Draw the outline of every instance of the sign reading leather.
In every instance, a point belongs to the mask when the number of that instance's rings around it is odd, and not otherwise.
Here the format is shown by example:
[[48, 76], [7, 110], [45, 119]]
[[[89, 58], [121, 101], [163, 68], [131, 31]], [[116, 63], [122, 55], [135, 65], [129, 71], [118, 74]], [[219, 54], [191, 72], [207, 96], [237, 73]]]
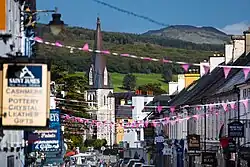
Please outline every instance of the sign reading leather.
[[3, 64], [3, 104], [2, 109], [4, 116], [2, 119], [2, 126], [22, 126], [45, 127], [47, 119], [47, 96], [48, 92], [47, 65], [45, 64]]

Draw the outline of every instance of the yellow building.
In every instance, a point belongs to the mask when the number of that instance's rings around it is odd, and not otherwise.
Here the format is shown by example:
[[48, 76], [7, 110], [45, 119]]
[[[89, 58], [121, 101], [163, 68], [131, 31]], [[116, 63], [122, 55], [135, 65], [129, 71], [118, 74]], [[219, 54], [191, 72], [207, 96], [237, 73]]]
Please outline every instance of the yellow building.
[[200, 78], [200, 74], [190, 73], [188, 74], [184, 74], [185, 85], [185, 89], [186, 88], [192, 83]]

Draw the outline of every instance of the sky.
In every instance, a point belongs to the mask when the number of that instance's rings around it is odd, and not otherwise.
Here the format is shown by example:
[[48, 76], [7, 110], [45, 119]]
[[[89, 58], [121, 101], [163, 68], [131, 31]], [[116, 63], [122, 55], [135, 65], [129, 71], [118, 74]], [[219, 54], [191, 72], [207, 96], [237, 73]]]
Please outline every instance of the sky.
[[[249, 14], [250, 0], [181, 0], [98, 0], [131, 12], [132, 12], [138, 15], [144, 16], [165, 24], [166, 25], [182, 25], [205, 26], [211, 26], [219, 29], [229, 34], [240, 34], [250, 26], [250, 19]], [[102, 31], [126, 32], [133, 33], [143, 33], [149, 30], [154, 30], [166, 27], [165, 26], [153, 23], [147, 20], [125, 13], [121, 12], [98, 3], [93, 0], [37, 0], [37, 9], [41, 10], [58, 8], [58, 12], [62, 14], [62, 20], [67, 24], [71, 26], [78, 26], [86, 28], [95, 29], [96, 25], [96, 18], [99, 16], [101, 20]], [[50, 15], [39, 14], [40, 22], [44, 23], [48, 23], [51, 19]]]

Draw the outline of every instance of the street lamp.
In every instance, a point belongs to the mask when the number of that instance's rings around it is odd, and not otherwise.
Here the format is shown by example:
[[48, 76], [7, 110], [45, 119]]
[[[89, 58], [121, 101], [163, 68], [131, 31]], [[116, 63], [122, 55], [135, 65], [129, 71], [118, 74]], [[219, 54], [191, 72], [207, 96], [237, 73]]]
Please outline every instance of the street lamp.
[[60, 33], [63, 28], [64, 24], [63, 20], [62, 22], [61, 19], [61, 14], [55, 12], [55, 13], [52, 14], [52, 19], [53, 17], [52, 21], [49, 22], [49, 26], [52, 33], [52, 34], [57, 35]]

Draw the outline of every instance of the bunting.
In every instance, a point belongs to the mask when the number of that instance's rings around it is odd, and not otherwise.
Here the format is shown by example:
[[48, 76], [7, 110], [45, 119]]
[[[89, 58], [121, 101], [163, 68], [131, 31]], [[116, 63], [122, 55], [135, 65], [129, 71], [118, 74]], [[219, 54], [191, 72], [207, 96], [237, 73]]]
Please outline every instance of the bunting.
[[[59, 47], [61, 48], [61, 47], [65, 48], [70, 49], [70, 52], [73, 52], [73, 50], [77, 50], [86, 52], [90, 52], [101, 53], [105, 55], [109, 55], [125, 57], [136, 59], [140, 59], [141, 60], [158, 62], [163, 63], [167, 63], [178, 64], [182, 67], [185, 72], [187, 72], [190, 67], [193, 66], [202, 67], [204, 70], [206, 75], [207, 74], [210, 72], [210, 66], [197, 63], [183, 62], [174, 61], [165, 59], [160, 59], [148, 57], [144, 57], [138, 56], [131, 54], [125, 53], [121, 53], [113, 52], [106, 50], [100, 51], [102, 50], [96, 50], [90, 49], [88, 44], [87, 43], [82, 46], [84, 47], [80, 47], [80, 48], [72, 46], [64, 45], [60, 42], [59, 41], [53, 42], [44, 41], [43, 39], [39, 37], [35, 37], [34, 40], [35, 41], [42, 44]], [[248, 75], [248, 74], [250, 71], [250, 66], [234, 66], [218, 65], [217, 67], [223, 68], [225, 78], [227, 78], [232, 68], [238, 68], [242, 69], [246, 80]]]

